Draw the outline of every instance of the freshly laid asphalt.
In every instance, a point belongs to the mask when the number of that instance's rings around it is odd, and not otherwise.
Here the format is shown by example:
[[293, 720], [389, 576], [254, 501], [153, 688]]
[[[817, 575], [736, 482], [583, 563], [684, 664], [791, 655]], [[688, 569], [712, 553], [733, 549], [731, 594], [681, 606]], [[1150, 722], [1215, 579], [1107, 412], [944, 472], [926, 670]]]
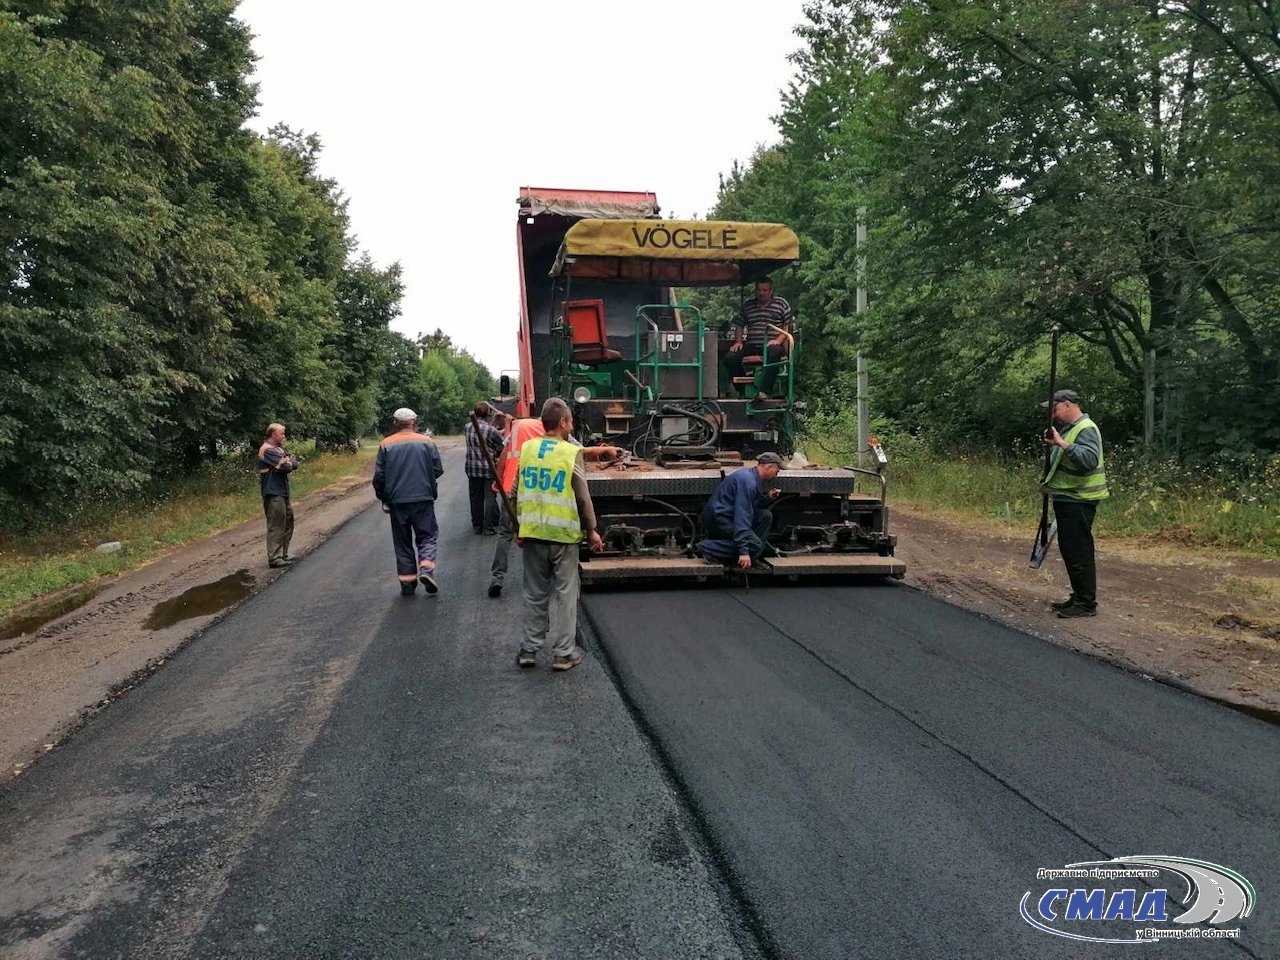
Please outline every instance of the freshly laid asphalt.
[[[384, 516], [371, 508], [261, 594], [253, 596], [0, 794], [0, 957], [33, 957], [646, 957], [1097, 957], [1132, 949], [1152, 957], [1280, 957], [1280, 731], [1275, 727], [1005, 628], [893, 583], [590, 593], [582, 603], [587, 662], [564, 675], [514, 665], [520, 615], [519, 550], [502, 599], [484, 597], [493, 539], [471, 533], [459, 455], [450, 451], [442, 503], [441, 594], [399, 597]], [[1042, 868], [1129, 855], [1198, 857], [1239, 871], [1258, 891], [1241, 940], [1135, 946], [1071, 943], [1032, 929], [1017, 908]]]
[[1012, 630], [908, 588], [883, 584], [841, 588], [766, 588], [613, 593], [589, 596], [585, 604], [594, 633], [634, 713], [677, 782], [724, 875], [774, 955], [807, 959], [855, 957], [1094, 957], [1129, 946], [1072, 942], [1036, 931], [1018, 916], [1020, 898], [1037, 887], [1036, 869], [1136, 855], [1193, 857], [1233, 868], [1254, 884], [1260, 902], [1238, 942], [1174, 943], [1140, 947], [1162, 957], [1280, 956], [1280, 926], [1273, 903], [1280, 888], [1280, 730], [1271, 725]]

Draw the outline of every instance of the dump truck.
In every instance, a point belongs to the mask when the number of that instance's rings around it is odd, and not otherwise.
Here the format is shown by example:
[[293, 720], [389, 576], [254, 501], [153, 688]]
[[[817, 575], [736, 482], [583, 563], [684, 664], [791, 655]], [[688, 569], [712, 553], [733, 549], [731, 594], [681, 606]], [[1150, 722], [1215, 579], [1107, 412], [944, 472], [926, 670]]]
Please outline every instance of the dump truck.
[[[755, 467], [756, 457], [769, 450], [789, 460], [773, 485], [782, 491], [771, 507], [774, 519], [765, 561], [751, 567], [751, 576], [794, 579], [817, 575], [903, 576], [906, 566], [893, 556], [896, 539], [889, 531], [887, 459], [879, 444], [872, 444], [870, 466], [819, 467], [794, 459], [797, 432], [796, 367], [804, 343], [789, 330], [773, 328], [789, 345], [784, 357], [744, 356], [740, 377], [728, 378], [721, 362], [736, 310], [707, 317], [690, 292], [707, 287], [730, 287], [740, 304], [758, 279], [792, 269], [801, 259], [795, 232], [777, 223], [664, 220], [653, 192], [528, 188], [520, 190], [517, 235], [520, 292], [519, 375], [512, 406], [517, 416], [537, 416], [545, 399], [557, 395], [571, 405], [577, 437], [585, 448], [588, 480], [605, 552], [581, 554], [581, 576], [585, 585], [678, 579], [705, 581], [745, 576], [742, 571], [699, 557], [702, 508], [727, 472]], [[769, 365], [776, 385], [766, 398], [758, 382]]]

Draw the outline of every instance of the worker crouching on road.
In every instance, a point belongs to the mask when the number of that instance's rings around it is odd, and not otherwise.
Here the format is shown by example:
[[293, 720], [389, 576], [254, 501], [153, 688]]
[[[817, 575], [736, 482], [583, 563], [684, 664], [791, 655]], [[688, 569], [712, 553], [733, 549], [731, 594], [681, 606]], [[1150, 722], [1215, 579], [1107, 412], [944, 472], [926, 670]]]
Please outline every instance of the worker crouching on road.
[[396, 431], [381, 441], [377, 454], [373, 482], [374, 493], [389, 513], [399, 581], [402, 595], [413, 595], [420, 580], [428, 593], [435, 594], [438, 590], [436, 555], [437, 551], [438, 527], [434, 509], [438, 478], [444, 473], [440, 453], [430, 438], [416, 431], [417, 415], [409, 408], [399, 408], [392, 414]]
[[1093, 617], [1097, 610], [1095, 549], [1092, 529], [1098, 502], [1109, 496], [1104, 468], [1102, 440], [1099, 428], [1081, 409], [1077, 392], [1064, 388], [1053, 394], [1053, 419], [1057, 426], [1051, 427], [1043, 443], [1057, 448], [1052, 453], [1049, 469], [1042, 483], [1043, 490], [1051, 497], [1057, 529], [1058, 544], [1071, 585], [1071, 596], [1051, 605], [1062, 618]]
[[294, 516], [291, 505], [289, 474], [298, 468], [299, 461], [285, 452], [286, 427], [279, 423], [270, 423], [266, 430], [266, 438], [258, 452], [258, 470], [267, 531], [268, 565], [273, 568], [291, 565], [295, 559], [288, 554], [294, 527]]
[[512, 487], [519, 524], [519, 542], [523, 549], [523, 569], [525, 609], [524, 634], [516, 660], [520, 667], [535, 667], [537, 654], [550, 634], [554, 670], [570, 670], [582, 661], [582, 653], [576, 646], [576, 617], [579, 594], [579, 545], [585, 535], [592, 553], [603, 549], [587, 484], [581, 449], [569, 440], [574, 423], [567, 403], [554, 397], [544, 404], [541, 417], [546, 436], [527, 440], [521, 447], [516, 477]]
[[748, 570], [763, 557], [774, 517], [766, 505], [781, 492], [776, 488], [766, 488], [781, 471], [782, 459], [777, 453], [767, 452], [760, 455], [754, 468], [737, 470], [724, 478], [708, 500], [703, 510], [702, 525], [707, 538], [698, 544], [698, 549], [707, 560], [727, 563], [735, 561], [741, 569]]
[[[521, 451], [524, 443], [531, 439], [545, 436], [545, 429], [541, 420], [536, 418], [510, 419], [503, 450], [498, 461], [501, 491], [510, 491], [516, 479]], [[491, 567], [491, 577], [487, 592], [490, 598], [500, 597], [508, 566], [510, 549], [515, 532], [506, 508], [499, 510], [498, 525], [498, 535]]]

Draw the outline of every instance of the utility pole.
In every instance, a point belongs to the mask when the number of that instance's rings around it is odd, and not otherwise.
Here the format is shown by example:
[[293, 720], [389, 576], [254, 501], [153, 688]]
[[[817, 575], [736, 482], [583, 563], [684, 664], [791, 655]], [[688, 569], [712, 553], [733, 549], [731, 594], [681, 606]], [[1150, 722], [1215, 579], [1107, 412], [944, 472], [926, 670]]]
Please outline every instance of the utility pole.
[[866, 206], [859, 206], [857, 210], [857, 219], [855, 239], [856, 243], [857, 257], [856, 271], [857, 275], [856, 302], [856, 313], [860, 316], [866, 313], [867, 307], [866, 276], [866, 259], [864, 249], [866, 242]]
[[863, 467], [867, 466], [868, 452], [869, 423], [868, 408], [868, 375], [866, 361], [861, 352], [858, 352], [856, 361], [857, 379], [857, 419], [858, 441], [858, 464]]
[[[868, 378], [866, 362], [860, 350], [856, 359], [857, 385], [857, 396], [856, 403], [858, 436], [857, 440], [858, 462], [859, 466], [866, 467], [869, 432], [869, 417]], [[856, 313], [860, 319], [867, 312], [866, 261], [864, 250], [866, 241], [866, 206], [859, 206], [857, 210], [857, 218], [855, 238], [857, 255], [856, 264]], [[861, 323], [857, 333], [861, 335]]]

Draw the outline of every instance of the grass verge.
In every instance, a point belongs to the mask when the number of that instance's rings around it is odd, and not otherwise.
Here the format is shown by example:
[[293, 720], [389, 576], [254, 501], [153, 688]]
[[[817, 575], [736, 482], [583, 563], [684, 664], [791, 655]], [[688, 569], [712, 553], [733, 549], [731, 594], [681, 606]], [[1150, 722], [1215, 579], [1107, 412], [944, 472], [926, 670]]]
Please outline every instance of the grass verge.
[[[1106, 450], [1106, 466], [1111, 497], [1100, 506], [1094, 533], [1101, 538], [1144, 538], [1190, 547], [1219, 549], [1270, 557], [1280, 556], [1280, 457], [1252, 464], [1199, 468], [1150, 460], [1135, 450]], [[1042, 500], [1037, 487], [1040, 463], [1035, 450], [1024, 451], [1022, 457], [1004, 457], [960, 451], [940, 453], [913, 436], [883, 439], [890, 458], [890, 499], [916, 509], [1002, 521], [1006, 526], [1033, 529], [1039, 518]], [[839, 435], [816, 433], [802, 440], [800, 447], [815, 463], [854, 464], [856, 443]]]
[[[123, 502], [107, 500], [80, 506], [70, 521], [22, 535], [0, 535], [0, 619], [35, 597], [138, 567], [167, 550], [261, 515], [262, 509], [255, 469], [238, 459], [219, 462], [184, 480], [155, 490], [147, 497]], [[291, 494], [296, 501], [326, 486], [357, 475], [366, 468], [376, 453], [376, 444], [365, 443], [356, 454], [315, 454], [305, 445], [290, 445], [291, 450], [306, 457], [300, 469], [291, 476]], [[97, 554], [96, 545], [119, 540], [123, 547], [116, 553]]]

